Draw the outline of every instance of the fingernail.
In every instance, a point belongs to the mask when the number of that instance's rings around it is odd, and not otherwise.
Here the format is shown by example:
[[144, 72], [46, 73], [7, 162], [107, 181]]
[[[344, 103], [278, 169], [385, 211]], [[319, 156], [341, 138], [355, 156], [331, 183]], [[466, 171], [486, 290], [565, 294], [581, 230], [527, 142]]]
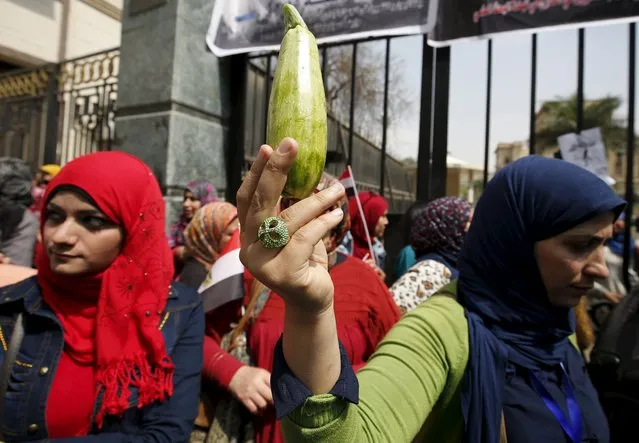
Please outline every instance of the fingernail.
[[337, 218], [341, 218], [343, 216], [343, 212], [341, 208], [337, 208], [331, 212], [331, 215], [335, 216]]
[[284, 142], [278, 147], [278, 151], [282, 154], [285, 154], [291, 151], [291, 143], [289, 142]]
[[339, 182], [338, 182], [334, 184], [329, 188], [331, 192], [336, 193], [340, 193], [344, 190], [343, 185]]

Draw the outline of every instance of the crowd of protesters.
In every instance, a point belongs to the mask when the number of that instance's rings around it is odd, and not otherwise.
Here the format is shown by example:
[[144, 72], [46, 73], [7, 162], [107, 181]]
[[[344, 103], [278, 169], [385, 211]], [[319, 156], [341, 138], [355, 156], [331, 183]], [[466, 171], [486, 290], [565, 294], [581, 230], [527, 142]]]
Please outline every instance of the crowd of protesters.
[[[163, 193], [151, 169], [135, 156], [120, 152], [101, 152], [80, 157], [63, 166], [45, 165], [33, 172], [28, 162], [0, 157], [0, 441], [121, 442], [391, 442], [436, 441], [480, 443], [515, 442], [611, 442], [609, 417], [586, 370], [598, 336], [617, 305], [631, 293], [622, 279], [624, 246], [635, 250], [634, 240], [624, 238], [625, 202], [598, 176], [562, 160], [531, 156], [512, 163], [494, 175], [476, 206], [456, 196], [415, 203], [406, 214], [406, 241], [398, 257], [388, 257], [384, 245], [389, 206], [384, 197], [369, 191], [349, 198], [340, 180], [325, 173], [312, 196], [298, 202], [279, 197], [298, 149], [294, 140], [285, 139], [278, 148], [263, 146], [237, 194], [237, 206], [220, 200], [211, 177], [194, 177], [184, 188], [182, 212], [177, 220], [166, 220]], [[272, 220], [285, 230], [286, 241], [267, 243], [263, 237]]]

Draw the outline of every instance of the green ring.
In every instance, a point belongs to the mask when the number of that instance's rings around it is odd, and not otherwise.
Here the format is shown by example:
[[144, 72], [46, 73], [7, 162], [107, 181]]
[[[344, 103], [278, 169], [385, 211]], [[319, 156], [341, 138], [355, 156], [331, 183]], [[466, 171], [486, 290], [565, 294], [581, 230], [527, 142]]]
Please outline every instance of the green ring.
[[258, 239], [266, 249], [275, 249], [284, 247], [289, 242], [289, 231], [285, 221], [278, 217], [269, 217], [263, 221], [258, 230]]

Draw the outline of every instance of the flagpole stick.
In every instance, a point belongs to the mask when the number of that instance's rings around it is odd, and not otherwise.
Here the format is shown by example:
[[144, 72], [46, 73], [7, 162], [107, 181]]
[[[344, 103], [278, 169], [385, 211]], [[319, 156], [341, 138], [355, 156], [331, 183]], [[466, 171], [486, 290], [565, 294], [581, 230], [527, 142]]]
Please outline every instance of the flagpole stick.
[[370, 235], [368, 230], [367, 223], [359, 197], [353, 174], [350, 165], [347, 165], [348, 170], [352, 180], [353, 180], [353, 185], [355, 193], [356, 202], [358, 206], [358, 210], [363, 223], [364, 228], [370, 254], [376, 264], [378, 264], [376, 257], [373, 251], [371, 239]]

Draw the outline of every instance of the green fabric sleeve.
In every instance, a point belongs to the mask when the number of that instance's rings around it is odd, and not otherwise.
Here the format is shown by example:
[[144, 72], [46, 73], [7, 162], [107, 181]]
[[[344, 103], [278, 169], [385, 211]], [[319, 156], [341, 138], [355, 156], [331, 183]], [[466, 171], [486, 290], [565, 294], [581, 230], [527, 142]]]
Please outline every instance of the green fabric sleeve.
[[347, 403], [329, 394], [313, 396], [281, 422], [286, 442], [410, 442], [418, 435], [431, 411], [439, 401], [438, 407], [452, 399], [463, 376], [468, 358], [468, 328], [462, 307], [451, 297], [440, 295], [434, 297], [403, 317], [379, 345], [375, 353], [358, 374], [360, 400], [358, 405]]

